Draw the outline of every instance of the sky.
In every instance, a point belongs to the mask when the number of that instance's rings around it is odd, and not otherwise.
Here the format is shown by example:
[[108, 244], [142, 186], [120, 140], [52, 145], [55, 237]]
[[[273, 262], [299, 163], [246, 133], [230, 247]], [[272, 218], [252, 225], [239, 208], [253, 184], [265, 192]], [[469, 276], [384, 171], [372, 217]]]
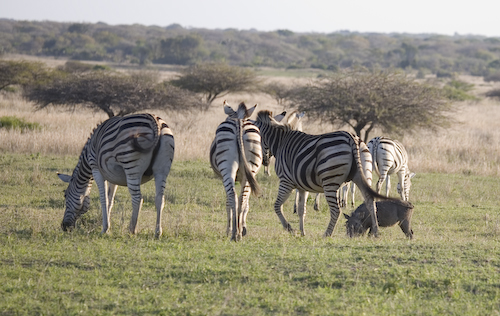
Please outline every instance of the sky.
[[284, 29], [299, 33], [329, 33], [340, 31], [386, 33], [401, 33], [420, 34], [427, 33], [447, 35], [479, 35], [491, 37], [500, 37], [500, 0], [478, 0], [472, 1], [458, 0], [421, 0], [417, 1], [385, 0], [207, 0], [83, 0], [0, 0], [0, 17], [17, 20], [87, 23], [103, 22], [110, 25], [133, 24], [167, 26], [175, 23], [187, 28], [226, 29], [269, 31]]

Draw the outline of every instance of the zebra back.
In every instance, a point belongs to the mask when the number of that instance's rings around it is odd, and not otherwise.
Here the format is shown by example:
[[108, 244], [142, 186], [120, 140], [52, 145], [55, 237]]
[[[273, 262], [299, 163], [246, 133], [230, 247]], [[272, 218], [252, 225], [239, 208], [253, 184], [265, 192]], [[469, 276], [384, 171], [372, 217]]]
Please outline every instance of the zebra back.
[[[114, 184], [125, 186], [127, 182], [126, 169], [127, 175], [138, 178], [138, 184], [150, 180], [153, 172], [149, 173], [156, 158], [155, 152], [158, 148], [160, 136], [164, 134], [173, 137], [165, 122], [156, 116], [149, 114], [135, 114], [122, 117], [113, 117], [100, 124], [94, 129], [81, 152], [78, 162], [71, 177], [58, 176], [64, 181], [69, 182], [65, 195], [66, 201], [66, 209], [63, 221], [63, 228], [74, 225], [76, 219], [88, 210], [89, 204], [88, 196], [93, 182], [93, 169], [99, 170], [104, 179]], [[119, 168], [109, 168], [110, 162], [114, 166], [119, 165]]]
[[239, 104], [237, 112], [232, 109], [225, 100], [224, 102], [224, 111], [228, 116], [225, 121], [220, 124], [217, 129], [215, 138], [211, 145], [210, 152], [210, 160], [212, 168], [218, 176], [224, 178], [224, 173], [230, 168], [225, 165], [228, 155], [237, 151], [239, 164], [243, 167], [241, 171], [243, 171], [247, 179], [254, 194], [260, 194], [260, 188], [255, 177], [262, 163], [262, 151], [260, 133], [259, 129], [247, 119], [251, 116], [257, 105], [248, 110], [243, 102]]

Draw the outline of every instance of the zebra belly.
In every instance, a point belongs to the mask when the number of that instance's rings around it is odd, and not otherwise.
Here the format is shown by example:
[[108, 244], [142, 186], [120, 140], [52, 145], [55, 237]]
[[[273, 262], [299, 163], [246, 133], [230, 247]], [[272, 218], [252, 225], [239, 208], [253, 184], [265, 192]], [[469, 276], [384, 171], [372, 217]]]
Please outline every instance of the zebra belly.
[[[104, 171], [101, 167], [100, 171], [104, 178], [106, 180], [114, 184], [121, 186], [127, 186], [127, 173], [125, 172], [124, 165], [120, 163], [114, 163], [108, 162]], [[145, 171], [143, 166], [137, 166], [128, 172], [128, 178], [135, 177], [133, 178], [139, 177], [141, 180], [141, 184], [150, 181], [153, 177], [153, 175], [144, 176]]]

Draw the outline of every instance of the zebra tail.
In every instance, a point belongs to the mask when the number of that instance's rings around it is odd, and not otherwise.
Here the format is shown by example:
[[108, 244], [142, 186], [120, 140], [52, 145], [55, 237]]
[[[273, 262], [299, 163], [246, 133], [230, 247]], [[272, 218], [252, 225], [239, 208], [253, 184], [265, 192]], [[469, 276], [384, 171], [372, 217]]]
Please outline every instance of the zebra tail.
[[370, 185], [368, 185], [364, 171], [361, 161], [360, 152], [360, 146], [359, 144], [360, 140], [358, 137], [351, 134], [352, 137], [354, 142], [354, 145], [352, 149], [353, 151], [353, 155], [357, 165], [357, 167], [361, 175], [362, 180], [361, 183], [361, 188], [359, 189], [364, 189], [371, 196], [376, 199], [383, 200], [390, 200], [394, 201], [399, 199], [388, 197], [380, 194], [373, 190]]
[[138, 134], [133, 135], [132, 142], [133, 149], [141, 153], [147, 153], [154, 149], [159, 145], [159, 141], [161, 132], [160, 127], [156, 118], [150, 115], [151, 117], [151, 121], [157, 129], [153, 128], [153, 132], [154, 138], [150, 146], [146, 147], [142, 147], [139, 143], [138, 139], [142, 137], [146, 137], [146, 134], [136, 133]]
[[245, 174], [247, 181], [248, 181], [253, 194], [256, 196], [260, 195], [261, 190], [259, 185], [253, 174], [246, 158], [244, 146], [243, 141], [243, 120], [239, 119], [237, 124], [238, 132], [237, 143], [238, 141], [238, 153], [242, 160]]

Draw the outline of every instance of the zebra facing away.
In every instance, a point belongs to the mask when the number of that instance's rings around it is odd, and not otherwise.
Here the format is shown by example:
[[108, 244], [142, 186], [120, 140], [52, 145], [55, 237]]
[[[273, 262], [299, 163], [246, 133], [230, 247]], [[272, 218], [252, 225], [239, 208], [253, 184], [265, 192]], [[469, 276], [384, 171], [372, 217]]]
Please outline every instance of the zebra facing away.
[[58, 174], [59, 178], [69, 184], [65, 192], [65, 201], [66, 207], [61, 227], [64, 231], [75, 226], [76, 220], [89, 209], [90, 201], [89, 196], [93, 180], [97, 184], [99, 192], [102, 212], [103, 224], [102, 233], [107, 233], [110, 228], [110, 215], [117, 186], [127, 186], [131, 195], [133, 211], [129, 227], [131, 233], [137, 233], [137, 221], [143, 200], [140, 189], [140, 185], [150, 180], [154, 177], [156, 190], [155, 204], [157, 213], [157, 217], [155, 233], [158, 238], [162, 234], [161, 217], [164, 204], [164, 193], [167, 177], [169, 173], [174, 155], [174, 139], [171, 131], [164, 120], [154, 115], [148, 114], [135, 114], [122, 117], [114, 117], [107, 120], [96, 127], [84, 146], [72, 175]]
[[374, 198], [388, 199], [371, 189], [365, 177], [360, 156], [366, 154], [360, 148], [360, 139], [350, 133], [342, 131], [319, 135], [311, 135], [292, 129], [289, 125], [280, 123], [272, 118], [269, 111], [260, 111], [255, 122], [261, 132], [262, 140], [276, 159], [275, 170], [280, 180], [278, 195], [274, 205], [274, 209], [284, 228], [292, 233], [294, 231], [283, 215], [282, 207], [294, 188], [299, 189], [299, 205], [298, 209], [301, 234], [305, 235], [304, 227], [305, 207], [305, 202], [308, 192], [324, 192], [330, 211], [330, 220], [324, 236], [331, 236], [340, 214], [337, 197], [337, 191], [342, 183], [352, 180], [359, 187], [372, 216], [372, 230], [375, 236], [378, 231], [378, 224], [376, 220], [376, 208]]
[[376, 188], [377, 192], [380, 192], [383, 182], [386, 181], [386, 195], [388, 196], [390, 189], [390, 174], [397, 173], [399, 181], [398, 186], [398, 192], [400, 195], [402, 200], [408, 201], [411, 184], [411, 178], [413, 178], [416, 173], [411, 173], [408, 167], [408, 155], [403, 145], [399, 142], [386, 137], [375, 137], [369, 141], [368, 146], [373, 158], [373, 167], [379, 176]]
[[[227, 228], [226, 234], [232, 233], [231, 240], [238, 241], [247, 233], [246, 223], [246, 219], [249, 209], [249, 199], [251, 192], [257, 195], [259, 191], [259, 187], [255, 177], [261, 167], [262, 161], [262, 149], [260, 132], [258, 128], [252, 123], [248, 119], [255, 110], [256, 105], [248, 110], [244, 103], [241, 103], [235, 112], [224, 100], [224, 111], [228, 115], [227, 119], [218, 126], [214, 140], [211, 145], [210, 150], [210, 162], [213, 170], [222, 179], [226, 194]], [[241, 182], [241, 193], [238, 201], [238, 198], [235, 189], [236, 180]]]

